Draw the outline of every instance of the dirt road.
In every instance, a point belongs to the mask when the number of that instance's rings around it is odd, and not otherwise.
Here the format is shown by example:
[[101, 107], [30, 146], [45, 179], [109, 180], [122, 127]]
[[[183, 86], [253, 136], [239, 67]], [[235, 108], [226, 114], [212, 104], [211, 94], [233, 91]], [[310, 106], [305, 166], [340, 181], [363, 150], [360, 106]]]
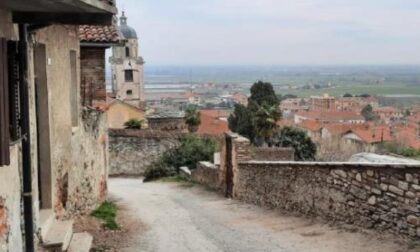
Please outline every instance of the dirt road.
[[121, 251], [185, 252], [216, 252], [220, 251], [233, 252], [277, 251], [282, 252], [316, 251], [323, 252], [373, 252], [420, 251], [413, 247], [410, 251], [404, 244], [399, 244], [388, 237], [380, 237], [368, 233], [350, 232], [306, 219], [283, 215], [275, 211], [267, 210], [233, 200], [226, 199], [215, 193], [196, 185], [163, 182], [143, 183], [137, 179], [111, 179], [109, 188], [112, 195], [132, 218], [142, 221], [146, 226], [145, 230], [138, 230], [134, 240], [130, 243], [128, 248], [122, 248]]

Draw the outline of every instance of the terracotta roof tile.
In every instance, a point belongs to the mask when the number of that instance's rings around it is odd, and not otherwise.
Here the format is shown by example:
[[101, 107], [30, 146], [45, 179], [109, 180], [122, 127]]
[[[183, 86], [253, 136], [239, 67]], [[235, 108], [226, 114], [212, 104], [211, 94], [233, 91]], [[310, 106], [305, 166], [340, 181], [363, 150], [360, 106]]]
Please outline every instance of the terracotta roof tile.
[[352, 129], [351, 132], [352, 132], [365, 142], [370, 144], [384, 142], [388, 142], [393, 140], [393, 137], [392, 137], [390, 128], [386, 126], [373, 126], [375, 127], [371, 127], [368, 129]]
[[310, 111], [301, 111], [295, 114], [299, 116], [305, 117], [312, 120], [330, 121], [349, 120], [364, 120], [363, 116], [355, 112], [349, 111], [329, 111], [314, 110]]
[[313, 120], [306, 120], [299, 124], [299, 127], [310, 130], [311, 131], [316, 132], [314, 131], [319, 131], [321, 129], [322, 125], [320, 122]]
[[395, 134], [395, 141], [398, 143], [400, 143], [405, 146], [414, 148], [419, 149], [420, 149], [420, 140], [417, 133], [417, 130], [409, 127], [402, 127], [398, 129], [398, 130]]
[[197, 132], [200, 135], [222, 136], [225, 132], [229, 131], [229, 128], [228, 123], [226, 119], [229, 115], [229, 112], [224, 110], [202, 110], [200, 111], [201, 123]]
[[106, 26], [86, 25], [83, 25], [79, 26], [79, 39], [81, 42], [98, 43], [115, 43], [119, 41], [120, 37], [117, 29], [115, 25]]

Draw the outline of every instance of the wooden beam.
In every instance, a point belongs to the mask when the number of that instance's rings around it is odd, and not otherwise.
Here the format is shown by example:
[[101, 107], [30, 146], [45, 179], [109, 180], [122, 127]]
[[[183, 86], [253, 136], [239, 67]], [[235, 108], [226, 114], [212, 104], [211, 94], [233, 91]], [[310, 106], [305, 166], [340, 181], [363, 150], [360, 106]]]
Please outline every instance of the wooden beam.
[[90, 25], [112, 25], [113, 15], [110, 13], [60, 13], [38, 12], [13, 12], [13, 22], [16, 23], [39, 24], [59, 24]]

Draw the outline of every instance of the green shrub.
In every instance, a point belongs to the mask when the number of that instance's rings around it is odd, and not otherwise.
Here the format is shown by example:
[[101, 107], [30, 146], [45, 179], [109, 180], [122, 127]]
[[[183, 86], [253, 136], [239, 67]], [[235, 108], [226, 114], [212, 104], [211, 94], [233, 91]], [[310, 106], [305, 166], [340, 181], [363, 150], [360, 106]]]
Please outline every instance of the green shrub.
[[105, 201], [95, 210], [91, 213], [91, 216], [93, 216], [104, 221], [104, 226], [109, 229], [114, 230], [119, 229], [119, 226], [115, 220], [117, 211], [117, 207], [114, 203], [106, 201]]
[[202, 138], [194, 136], [188, 136], [183, 138], [178, 146], [163, 153], [161, 157], [157, 161], [152, 163], [146, 170], [144, 175], [145, 177], [145, 181], [148, 181], [163, 177], [173, 176], [179, 173], [179, 167], [186, 166], [191, 170], [196, 168], [196, 164], [201, 161], [212, 161], [214, 153], [218, 150], [219, 146], [217, 140], [207, 137]]
[[383, 146], [384, 149], [388, 152], [403, 156], [408, 157], [416, 158], [420, 158], [420, 150], [410, 147], [405, 147], [397, 143], [393, 142], [389, 143], [385, 143]]
[[272, 141], [272, 145], [280, 147], [289, 147], [295, 149], [295, 161], [311, 161], [315, 160], [316, 152], [317, 152], [317, 148], [315, 144], [312, 140], [307, 134], [307, 133], [302, 130], [296, 128], [290, 127], [284, 127], [273, 137]]
[[135, 119], [133, 119], [135, 118], [131, 119], [124, 123], [124, 127], [127, 129], [141, 129], [144, 122], [143, 120]]
[[159, 178], [172, 176], [176, 174], [176, 169], [175, 169], [171, 166], [165, 163], [162, 159], [162, 158], [157, 161], [152, 163], [149, 167], [146, 168], [144, 175], [145, 179], [143, 180], [146, 182], [154, 180]]

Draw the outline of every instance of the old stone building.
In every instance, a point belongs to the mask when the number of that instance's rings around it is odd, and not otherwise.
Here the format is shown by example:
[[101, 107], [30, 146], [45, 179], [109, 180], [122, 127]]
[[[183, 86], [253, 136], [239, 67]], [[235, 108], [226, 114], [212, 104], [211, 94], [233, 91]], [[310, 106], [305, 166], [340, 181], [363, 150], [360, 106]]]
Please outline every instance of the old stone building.
[[30, 0], [2, 0], [0, 6], [0, 157], [0, 251], [34, 251], [40, 248], [64, 250], [81, 237], [91, 240], [88, 234], [72, 234], [72, 217], [78, 214], [88, 213], [105, 198], [107, 185], [108, 147], [106, 117], [103, 112], [88, 106], [82, 106], [80, 91], [81, 87], [81, 64], [79, 60], [81, 53], [78, 31], [78, 25], [111, 25], [116, 9], [114, 0], [93, 0], [89, 1], [75, 0], [64, 1]]
[[120, 24], [119, 29], [124, 40], [124, 44], [115, 46], [113, 48], [113, 54], [110, 60], [112, 71], [112, 91], [115, 97], [115, 98], [140, 108], [144, 108], [145, 104], [144, 87], [144, 73], [143, 66], [145, 62], [139, 53], [139, 46], [137, 34], [135, 30], [129, 26], [128, 27], [127, 18], [123, 12], [120, 18]]

